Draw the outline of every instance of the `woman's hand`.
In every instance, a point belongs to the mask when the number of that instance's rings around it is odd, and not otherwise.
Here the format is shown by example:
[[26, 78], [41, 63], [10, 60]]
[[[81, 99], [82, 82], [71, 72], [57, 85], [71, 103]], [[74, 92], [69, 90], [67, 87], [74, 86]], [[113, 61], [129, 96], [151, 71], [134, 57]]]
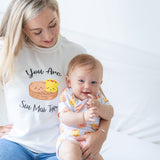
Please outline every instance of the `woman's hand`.
[[8, 134], [11, 130], [13, 126], [12, 124], [8, 124], [10, 125], [0, 126], [0, 138], [3, 136]]
[[87, 134], [82, 136], [81, 136], [74, 138], [78, 141], [85, 141], [85, 143], [82, 147], [82, 158], [85, 158], [85, 160], [95, 160], [95, 158], [99, 152], [106, 138], [106, 134], [101, 131], [102, 130], [97, 130], [96, 132]]

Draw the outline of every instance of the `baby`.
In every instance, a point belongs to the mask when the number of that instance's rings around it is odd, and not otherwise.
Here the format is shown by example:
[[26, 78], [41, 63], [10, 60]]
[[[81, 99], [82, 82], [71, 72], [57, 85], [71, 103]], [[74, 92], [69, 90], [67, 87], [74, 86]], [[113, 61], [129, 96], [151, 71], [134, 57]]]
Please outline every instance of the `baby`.
[[[75, 137], [94, 132], [99, 129], [103, 132], [105, 132], [105, 130], [99, 127], [100, 118], [107, 120], [111, 119], [113, 115], [112, 112], [113, 108], [105, 97], [100, 90], [101, 84], [102, 84], [103, 70], [102, 64], [96, 59], [92, 56], [87, 54], [80, 54], [72, 59], [69, 64], [66, 79], [67, 87], [60, 96], [59, 107], [58, 115], [60, 120], [60, 135], [57, 142], [57, 155], [60, 160], [82, 160], [82, 152], [81, 147], [85, 145], [85, 141], [76, 141]], [[100, 154], [95, 154], [97, 155], [92, 155], [95, 160], [104, 160]]]

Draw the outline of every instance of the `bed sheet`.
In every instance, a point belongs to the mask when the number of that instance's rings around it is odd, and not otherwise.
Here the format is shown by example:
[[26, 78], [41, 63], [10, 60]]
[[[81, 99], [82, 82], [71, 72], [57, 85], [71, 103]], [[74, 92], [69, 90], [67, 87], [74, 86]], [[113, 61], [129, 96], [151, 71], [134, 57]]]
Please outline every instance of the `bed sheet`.
[[104, 160], [160, 160], [160, 145], [154, 144], [152, 144], [141, 139], [136, 138], [133, 136], [128, 135], [124, 133], [115, 131], [114, 130], [110, 130], [108, 134], [108, 137], [103, 146], [101, 152], [102, 157], [103, 155]]

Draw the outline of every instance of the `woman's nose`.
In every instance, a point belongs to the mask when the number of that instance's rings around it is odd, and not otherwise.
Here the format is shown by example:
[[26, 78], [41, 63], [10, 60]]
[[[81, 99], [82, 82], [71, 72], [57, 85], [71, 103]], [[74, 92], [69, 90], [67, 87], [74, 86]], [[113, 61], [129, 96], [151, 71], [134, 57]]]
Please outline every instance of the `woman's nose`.
[[48, 30], [47, 29], [44, 33], [44, 37], [46, 41], [50, 41], [52, 36], [51, 32]]

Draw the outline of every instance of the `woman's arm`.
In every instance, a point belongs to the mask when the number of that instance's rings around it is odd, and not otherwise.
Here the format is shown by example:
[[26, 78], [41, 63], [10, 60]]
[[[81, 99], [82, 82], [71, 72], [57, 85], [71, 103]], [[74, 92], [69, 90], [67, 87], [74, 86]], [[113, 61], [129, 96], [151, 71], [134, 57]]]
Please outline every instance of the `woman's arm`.
[[99, 126], [99, 128], [96, 132], [92, 133], [77, 137], [75, 139], [79, 141], [86, 141], [86, 144], [82, 147], [83, 157], [83, 158], [87, 157], [86, 158], [85, 160], [93, 160], [95, 159], [91, 156], [94, 155], [94, 156], [99, 153], [102, 146], [107, 137], [108, 131], [110, 125], [110, 121], [104, 120], [102, 118]]
[[113, 116], [113, 109], [112, 105], [109, 105], [99, 104], [98, 113], [100, 117], [106, 120], [111, 120]]
[[[111, 120], [114, 114], [114, 110], [112, 105], [106, 105], [102, 106], [102, 109], [100, 111], [100, 113], [103, 119], [107, 120]], [[100, 91], [106, 100], [106, 97], [101, 87], [100, 90]]]
[[10, 125], [6, 125], [8, 122], [7, 113], [6, 106], [4, 98], [4, 94], [2, 85], [0, 83], [0, 138], [5, 135], [9, 133], [11, 131], [12, 127], [11, 123]]
[[8, 123], [7, 110], [5, 100], [3, 87], [0, 81], [0, 126], [2, 126]]

